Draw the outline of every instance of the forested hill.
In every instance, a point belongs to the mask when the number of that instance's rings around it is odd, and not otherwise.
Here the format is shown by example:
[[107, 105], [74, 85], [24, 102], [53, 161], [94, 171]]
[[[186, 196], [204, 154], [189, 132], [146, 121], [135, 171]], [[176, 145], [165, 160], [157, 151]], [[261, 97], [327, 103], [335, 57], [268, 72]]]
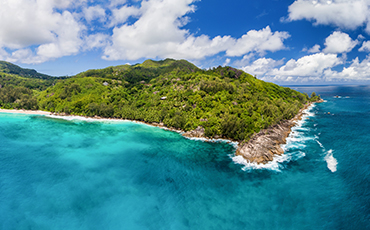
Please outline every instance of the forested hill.
[[39, 73], [35, 70], [22, 68], [18, 66], [8, 62], [2, 61], [0, 61], [0, 73], [2, 73], [16, 75], [29, 78], [49, 79], [53, 79], [54, 77], [44, 74]]
[[[33, 90], [32, 98], [38, 100], [33, 108], [59, 113], [78, 115], [121, 118], [150, 122], [162, 123], [166, 126], [189, 131], [201, 126], [205, 129], [206, 136], [210, 137], [221, 136], [236, 140], [245, 140], [261, 129], [277, 123], [282, 120], [292, 118], [307, 100], [316, 100], [294, 90], [259, 80], [243, 71], [228, 67], [219, 67], [208, 70], [203, 70], [184, 60], [167, 59], [162, 61], [156, 61], [148, 60], [140, 64], [115, 66], [97, 70], [89, 70], [67, 79], [62, 79], [46, 89], [41, 91]], [[4, 101], [0, 89], [0, 102], [2, 107], [11, 108], [19, 108], [24, 107], [18, 98], [11, 101]]]

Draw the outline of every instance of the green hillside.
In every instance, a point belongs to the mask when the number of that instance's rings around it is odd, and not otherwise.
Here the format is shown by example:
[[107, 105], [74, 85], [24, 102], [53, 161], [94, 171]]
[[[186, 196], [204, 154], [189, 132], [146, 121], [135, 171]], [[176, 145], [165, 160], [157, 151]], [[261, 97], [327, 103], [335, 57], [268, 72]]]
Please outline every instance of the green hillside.
[[38, 108], [37, 101], [37, 96], [39, 92], [48, 88], [56, 84], [58, 80], [64, 79], [66, 78], [57, 78], [49, 76], [50, 75], [41, 74], [34, 70], [28, 69], [24, 69], [18, 66], [4, 61], [0, 61], [0, 105], [4, 108], [15, 108], [36, 109]]
[[10, 74], [14, 75], [18, 75], [24, 77], [31, 78], [48, 79], [52, 79], [53, 77], [51, 76], [39, 73], [36, 71], [32, 69], [28, 69], [22, 68], [18, 66], [8, 62], [2, 61], [0, 61], [0, 73]]
[[[37, 102], [33, 104], [33, 108], [59, 113], [78, 115], [122, 118], [148, 122], [162, 123], [166, 126], [188, 131], [200, 126], [204, 127], [206, 136], [210, 137], [221, 136], [236, 140], [245, 140], [261, 129], [277, 123], [282, 120], [292, 118], [309, 98], [305, 95], [291, 89], [262, 81], [240, 70], [229, 67], [220, 67], [207, 70], [203, 70], [184, 60], [167, 59], [162, 61], [147, 60], [141, 64], [117, 66], [83, 72], [71, 78], [58, 80], [55, 84], [41, 91], [34, 90], [30, 97], [37, 98]], [[15, 100], [11, 103], [5, 103], [2, 98], [0, 90], [0, 102], [3, 107], [22, 107], [20, 101]], [[30, 88], [24, 85], [25, 90]]]

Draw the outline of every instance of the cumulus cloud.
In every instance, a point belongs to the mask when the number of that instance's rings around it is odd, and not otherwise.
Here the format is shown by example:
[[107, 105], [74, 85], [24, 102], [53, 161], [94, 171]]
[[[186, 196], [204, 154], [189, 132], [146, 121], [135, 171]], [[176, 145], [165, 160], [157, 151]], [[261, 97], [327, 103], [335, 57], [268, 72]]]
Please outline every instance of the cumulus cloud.
[[118, 7], [116, 6], [122, 5], [126, 3], [126, 0], [110, 0], [110, 7], [113, 8]]
[[140, 9], [136, 7], [132, 6], [122, 6], [121, 8], [117, 9], [112, 9], [112, 15], [110, 25], [110, 27], [112, 27], [126, 22], [129, 17], [136, 17], [140, 15]]
[[286, 48], [282, 42], [289, 37], [290, 37], [289, 33], [285, 32], [272, 32], [269, 26], [263, 29], [258, 31], [252, 30], [248, 32], [240, 38], [236, 40], [236, 44], [230, 48], [226, 51], [227, 55], [232, 56], [240, 56], [247, 53], [254, 51], [260, 53], [267, 51], [272, 51], [272, 52]]
[[98, 19], [102, 22], [106, 20], [105, 19], [106, 14], [105, 9], [104, 9], [100, 6], [91, 6], [83, 9], [85, 19], [87, 20], [85, 21], [92, 22], [90, 21]]
[[308, 55], [300, 58], [298, 60], [292, 59], [284, 64], [283, 65], [282, 60], [278, 61], [268, 58], [261, 58], [254, 61], [253, 63], [242, 68], [245, 71], [253, 75], [261, 76], [260, 79], [267, 81], [283, 83], [310, 83], [319, 81], [320, 82], [349, 82], [358, 81], [358, 82], [370, 80], [370, 55], [361, 61], [357, 57], [351, 61], [348, 67], [344, 67], [340, 70], [335, 70], [339, 65], [344, 64], [345, 61], [336, 54], [315, 53], [317, 54]]
[[359, 49], [360, 52], [370, 52], [370, 41], [365, 41]]
[[224, 63], [223, 66], [225, 66], [229, 65], [229, 64], [231, 61], [231, 59], [227, 58]]
[[349, 67], [344, 67], [342, 71], [334, 71], [330, 69], [324, 72], [324, 76], [327, 81], [339, 81], [337, 80], [344, 81], [365, 81], [370, 80], [370, 56], [367, 56], [364, 60], [360, 62], [358, 58], [353, 59]]
[[[78, 54], [79, 52], [98, 48], [103, 50], [103, 58], [109, 60], [136, 60], [142, 58], [180, 58], [189, 59], [194, 61], [223, 52], [229, 57], [263, 55], [267, 52], [273, 52], [285, 49], [284, 42], [290, 36], [288, 32], [272, 31], [269, 26], [256, 30], [247, 31], [243, 36], [236, 38], [228, 35], [211, 37], [204, 34], [199, 35], [190, 33], [184, 26], [191, 20], [189, 15], [195, 11], [194, 3], [199, 0], [152, 0], [134, 1], [129, 4], [124, 0], [113, 0], [102, 3], [96, 3], [86, 0], [21, 0], [11, 1], [0, 1], [0, 57], [5, 60], [30, 64], [40, 63], [60, 57]], [[97, 31], [93, 35], [91, 31]]]
[[291, 4], [288, 9], [289, 13], [287, 20], [290, 21], [301, 20], [305, 19], [306, 20], [313, 21], [315, 25], [333, 25], [342, 28], [351, 29], [355, 29], [364, 25], [367, 25], [367, 32], [370, 32], [369, 21], [369, 9], [370, 1], [366, 0], [333, 0], [329, 1], [325, 0], [297, 0]]
[[91, 50], [97, 48], [101, 48], [106, 46], [108, 41], [109, 41], [109, 36], [106, 34], [100, 33], [96, 33], [98, 34], [93, 34], [88, 36], [85, 38], [83, 50]]
[[303, 51], [307, 51], [309, 53], [319, 53], [320, 51], [320, 47], [321, 49], [320, 45], [316, 44], [314, 46], [307, 50], [308, 49], [303, 49]]
[[249, 65], [245, 66], [241, 69], [244, 69], [242, 70], [250, 74], [259, 76], [268, 73], [273, 70], [273, 68], [279, 65], [281, 65], [283, 64], [283, 60], [277, 61], [270, 58], [259, 58]]
[[347, 53], [351, 51], [358, 43], [358, 41], [356, 40], [352, 40], [349, 36], [348, 34], [342, 32], [336, 31], [326, 38], [325, 42], [325, 46], [326, 46], [323, 52], [328, 53]]
[[268, 73], [271, 75], [279, 77], [283, 76], [296, 77], [303, 77], [322, 76], [325, 70], [326, 70], [343, 63], [343, 61], [335, 54], [330, 54], [318, 53], [302, 57], [297, 60], [292, 59], [288, 61], [285, 65], [279, 68], [274, 69]]
[[[18, 1], [0, 1], [0, 48], [6, 48], [13, 50], [8, 60], [15, 61], [20, 61], [26, 63], [39, 63], [47, 60], [77, 53], [81, 44], [80, 32], [84, 29], [84, 25], [80, 24], [68, 10], [63, 10], [71, 6], [72, 1], [62, 1], [58, 0], [42, 1], [16, 0]], [[31, 51], [30, 46], [37, 46], [35, 53]]]
[[285, 48], [283, 42], [290, 35], [286, 32], [272, 32], [269, 26], [260, 30], [251, 30], [238, 39], [228, 36], [218, 36], [211, 38], [206, 35], [195, 36], [194, 34], [190, 34], [188, 30], [181, 28], [189, 21], [188, 14], [194, 12], [195, 8], [193, 4], [194, 0], [179, 0], [175, 2], [170, 0], [150, 0], [143, 1], [140, 8], [127, 7], [123, 7], [113, 14], [112, 24], [116, 25], [125, 21], [128, 17], [140, 15], [137, 21], [131, 25], [127, 24], [114, 27], [111, 45], [105, 48], [103, 58], [109, 60], [135, 60], [139, 58], [158, 58], [170, 57], [174, 58], [199, 59], [225, 51], [227, 56], [241, 56], [250, 52], [262, 53], [268, 51], [276, 51]]

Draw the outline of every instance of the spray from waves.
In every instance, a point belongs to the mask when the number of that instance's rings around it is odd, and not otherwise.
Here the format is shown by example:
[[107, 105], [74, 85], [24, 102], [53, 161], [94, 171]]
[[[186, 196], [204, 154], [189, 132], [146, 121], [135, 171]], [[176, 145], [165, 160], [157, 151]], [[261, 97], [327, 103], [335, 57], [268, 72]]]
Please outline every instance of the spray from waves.
[[325, 157], [324, 158], [327, 164], [328, 169], [332, 172], [336, 172], [337, 170], [337, 166], [338, 162], [337, 161], [334, 157], [333, 155], [333, 151], [331, 148], [327, 153]]
[[319, 135], [315, 135], [314, 134], [315, 140], [319, 146], [323, 149], [325, 149], [323, 145], [319, 140], [319, 136], [321, 133], [317, 134]]
[[299, 151], [294, 153], [289, 153], [274, 157], [273, 160], [265, 164], [258, 164], [254, 162], [250, 162], [245, 159], [241, 156], [230, 156], [234, 162], [234, 163], [244, 165], [242, 168], [243, 171], [251, 172], [253, 170], [262, 170], [260, 169], [281, 172], [281, 170], [285, 168], [284, 162], [285, 163], [292, 161], [295, 161], [305, 156], [304, 152]]
[[284, 169], [286, 164], [292, 161], [296, 161], [301, 158], [305, 157], [305, 153], [301, 151], [306, 146], [304, 142], [313, 140], [315, 138], [307, 136], [307, 132], [309, 131], [309, 128], [303, 127], [309, 117], [315, 116], [315, 113], [311, 110], [316, 106], [313, 104], [304, 111], [301, 120], [297, 121], [291, 132], [286, 140], [286, 144], [281, 145], [285, 153], [279, 156], [274, 156], [273, 160], [265, 164], [258, 164], [254, 162], [250, 162], [241, 156], [231, 155], [230, 156], [234, 163], [244, 165], [242, 168], [243, 171], [263, 170], [267, 170], [279, 172]]
[[315, 140], [322, 149], [322, 150], [325, 154], [324, 160], [325, 160], [327, 164], [327, 168], [332, 172], [336, 172], [337, 171], [337, 167], [338, 161], [337, 163], [336, 157], [335, 159], [333, 155], [333, 151], [331, 148], [330, 150], [326, 152], [326, 150], [323, 144], [318, 140], [319, 138], [319, 137], [315, 135]]

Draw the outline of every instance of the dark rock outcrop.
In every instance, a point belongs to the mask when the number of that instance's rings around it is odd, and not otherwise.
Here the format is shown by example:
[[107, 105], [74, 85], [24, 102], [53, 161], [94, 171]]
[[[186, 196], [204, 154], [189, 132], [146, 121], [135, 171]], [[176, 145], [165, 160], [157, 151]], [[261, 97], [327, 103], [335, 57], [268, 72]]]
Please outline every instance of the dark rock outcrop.
[[278, 124], [262, 130], [258, 133], [253, 136], [248, 142], [239, 144], [236, 154], [242, 156], [250, 162], [261, 163], [265, 164], [273, 160], [274, 155], [282, 155], [284, 152], [280, 145], [286, 143], [286, 139], [289, 135], [293, 126], [295, 126], [298, 120], [301, 120], [305, 110], [312, 104], [306, 104], [293, 119], [283, 121]]

